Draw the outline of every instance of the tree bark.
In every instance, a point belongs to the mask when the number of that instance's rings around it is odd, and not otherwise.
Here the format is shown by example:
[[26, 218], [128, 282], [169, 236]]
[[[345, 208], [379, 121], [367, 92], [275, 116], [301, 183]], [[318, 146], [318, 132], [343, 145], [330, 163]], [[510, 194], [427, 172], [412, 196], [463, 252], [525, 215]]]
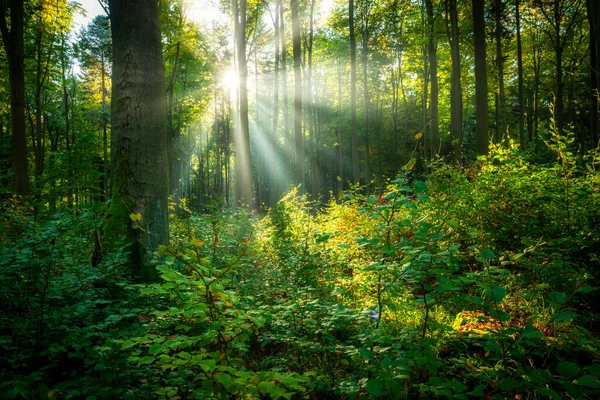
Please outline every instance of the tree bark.
[[234, 0], [235, 31], [237, 66], [239, 77], [238, 100], [238, 126], [236, 129], [236, 155], [235, 159], [236, 179], [236, 198], [238, 205], [244, 205], [252, 209], [254, 208], [253, 193], [252, 187], [253, 183], [251, 167], [249, 133], [248, 104], [248, 90], [247, 83], [248, 73], [246, 53], [246, 30], [247, 0], [239, 0], [239, 7], [237, 3], [238, 0]]
[[[449, 0], [449, 9], [451, 38], [450, 43], [452, 64], [451, 87], [451, 122], [450, 135], [452, 143], [451, 148], [457, 161], [461, 159], [462, 129], [462, 98], [461, 75], [460, 50], [459, 45], [459, 31], [457, 5], [457, 0]], [[446, 150], [445, 153], [450, 152], [450, 146], [445, 146]]]
[[295, 84], [294, 91], [294, 102], [295, 118], [294, 122], [295, 140], [295, 184], [304, 186], [305, 172], [305, 157], [303, 143], [302, 120], [302, 108], [303, 104], [302, 93], [301, 48], [300, 27], [298, 7], [298, 0], [291, 0], [290, 4], [291, 8], [292, 24], [293, 57], [294, 67], [294, 80]]
[[526, 145], [525, 126], [525, 111], [523, 67], [522, 52], [520, 17], [520, 0], [515, 0], [516, 33], [517, 39], [517, 50], [518, 72], [518, 79], [519, 117], [519, 140], [520, 148], [524, 149]]
[[[103, 244], [105, 251], [116, 251], [123, 236], [130, 245], [128, 260], [134, 275], [141, 281], [156, 281], [157, 273], [151, 261], [159, 245], [168, 243], [168, 168], [166, 134], [166, 113], [165, 76], [161, 43], [161, 35], [157, 0], [110, 0], [110, 9], [113, 49], [112, 101], [111, 107], [112, 123], [112, 141], [113, 195], [105, 222]], [[130, 215], [141, 214], [141, 220], [133, 221]], [[143, 229], [135, 229], [138, 223]]]
[[355, 184], [360, 183], [359, 172], [358, 140], [356, 132], [356, 121], [357, 117], [356, 106], [356, 42], [354, 20], [354, 0], [349, 0], [349, 25], [350, 47], [351, 75], [350, 73], [351, 99], [351, 146], [352, 162], [353, 180]]
[[475, 61], [475, 74], [476, 106], [476, 147], [477, 153], [483, 155], [488, 153], [489, 145], [489, 138], [488, 105], [486, 61], [486, 48], [485, 27], [484, 12], [485, 0], [473, 0], [473, 19], [474, 39]]
[[439, 117], [438, 107], [439, 101], [439, 90], [437, 64], [437, 53], [434, 35], [434, 13], [432, 0], [426, 0], [427, 17], [429, 30], [428, 34], [429, 38], [428, 43], [428, 56], [431, 88], [430, 89], [431, 143], [432, 148], [431, 153], [432, 157], [439, 154], [440, 148]]
[[504, 76], [504, 61], [502, 41], [502, 14], [504, 7], [502, 0], [495, 0], [495, 29], [496, 51], [496, 63], [498, 87], [497, 117], [496, 122], [496, 136], [494, 142], [499, 144], [502, 140], [506, 132], [505, 101]]
[[11, 24], [9, 30], [6, 23], [7, 14], [5, 0], [0, 0], [0, 31], [8, 61], [11, 104], [11, 133], [12, 167], [14, 174], [15, 192], [20, 195], [28, 195], [30, 191], [28, 168], [26, 135], [25, 126], [25, 90], [24, 67], [24, 0], [10, 0], [8, 4]]

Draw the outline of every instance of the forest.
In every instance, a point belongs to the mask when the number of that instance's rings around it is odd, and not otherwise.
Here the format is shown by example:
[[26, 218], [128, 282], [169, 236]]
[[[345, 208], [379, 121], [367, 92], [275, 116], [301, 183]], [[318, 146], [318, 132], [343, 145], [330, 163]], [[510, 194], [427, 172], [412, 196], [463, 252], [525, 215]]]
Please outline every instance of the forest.
[[0, 0], [0, 399], [50, 399], [596, 399], [600, 398], [600, 2], [591, 0]]

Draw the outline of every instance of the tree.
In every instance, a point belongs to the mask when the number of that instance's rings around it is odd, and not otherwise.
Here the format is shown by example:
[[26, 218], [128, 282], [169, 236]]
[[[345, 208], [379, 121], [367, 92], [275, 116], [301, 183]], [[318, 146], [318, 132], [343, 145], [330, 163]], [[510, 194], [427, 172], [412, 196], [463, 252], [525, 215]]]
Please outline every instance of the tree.
[[294, 91], [294, 102], [295, 118], [294, 122], [295, 140], [295, 185], [304, 184], [305, 172], [305, 157], [303, 143], [302, 120], [302, 108], [303, 104], [302, 93], [301, 49], [300, 24], [299, 20], [298, 0], [291, 0], [290, 4], [291, 8], [292, 26], [292, 35], [294, 71], [294, 80], [295, 84]]
[[[153, 281], [157, 279], [156, 269], [150, 264], [157, 246], [168, 243], [168, 178], [166, 122], [166, 98], [158, 4], [157, 0], [110, 0], [110, 10], [113, 50], [112, 101], [111, 107], [112, 125], [112, 138], [111, 142], [113, 177], [113, 193], [104, 228], [104, 251], [114, 250], [123, 236], [130, 247], [129, 263], [135, 276], [142, 281]], [[135, 227], [139, 222], [148, 233]]]
[[236, 199], [239, 204], [244, 204], [253, 209], [252, 182], [248, 111], [248, 73], [246, 49], [247, 0], [234, 0], [234, 15], [235, 39], [237, 63], [237, 72], [239, 76], [237, 113], [236, 139], [235, 143], [236, 147], [236, 158], [235, 162], [236, 178]]
[[525, 137], [525, 109], [524, 90], [523, 67], [521, 33], [520, 4], [520, 0], [515, 0], [515, 12], [516, 26], [517, 48], [518, 72], [518, 90], [519, 112], [519, 140], [520, 146], [523, 150], [526, 144]]
[[[24, 58], [24, 0], [0, 0], [0, 31], [3, 44], [7, 56], [9, 67], [9, 77], [11, 96], [11, 121], [12, 137], [11, 141], [12, 153], [12, 168], [14, 172], [14, 178], [16, 193], [22, 195], [28, 195], [30, 191], [25, 124], [25, 91]], [[7, 17], [10, 17], [10, 31], [7, 24]]]
[[431, 89], [430, 111], [431, 115], [431, 126], [432, 156], [438, 154], [440, 149], [439, 118], [438, 112], [439, 94], [437, 59], [437, 46], [434, 35], [435, 34], [434, 27], [435, 23], [434, 14], [434, 8], [432, 0], [425, 0], [426, 7], [428, 28], [428, 43], [427, 47], [429, 66]]
[[476, 121], [476, 149], [478, 154], [487, 154], [489, 146], [488, 117], [487, 77], [486, 64], [486, 48], [485, 27], [484, 12], [485, 0], [473, 0], [472, 4], [473, 10], [473, 21], [474, 39], [475, 61]]
[[354, 20], [354, 0], [349, 0], [348, 6], [349, 12], [349, 29], [350, 49], [351, 75], [350, 73], [351, 97], [351, 147], [352, 163], [353, 179], [354, 183], [360, 183], [359, 172], [358, 147], [358, 141], [356, 131], [356, 118], [357, 120], [356, 106], [356, 42]]
[[[451, 124], [450, 129], [452, 144], [452, 148], [456, 159], [460, 158], [461, 151], [462, 131], [462, 98], [461, 75], [460, 50], [459, 45], [459, 28], [458, 23], [457, 0], [449, 0], [450, 38], [451, 58], [452, 62], [451, 85]], [[444, 146], [444, 154], [450, 153], [450, 146]]]

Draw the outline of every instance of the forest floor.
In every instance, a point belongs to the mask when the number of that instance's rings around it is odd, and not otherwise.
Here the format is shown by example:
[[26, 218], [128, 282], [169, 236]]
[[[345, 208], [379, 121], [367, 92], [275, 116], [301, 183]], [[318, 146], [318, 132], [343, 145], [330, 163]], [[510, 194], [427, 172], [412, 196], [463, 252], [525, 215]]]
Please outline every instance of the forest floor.
[[442, 165], [420, 180], [408, 168], [377, 194], [365, 195], [359, 189], [325, 206], [312, 203], [294, 189], [263, 217], [227, 208], [201, 214], [185, 211], [171, 219], [171, 245], [162, 247], [156, 259], [161, 281], [154, 284], [133, 284], [123, 263], [127, 247], [90, 267], [94, 233], [102, 229], [101, 205], [78, 211], [33, 216], [31, 208], [14, 198], [3, 203], [3, 228], [0, 240], [0, 387], [4, 398], [106, 399], [309, 398], [383, 398], [594, 399], [600, 391], [598, 283], [600, 245], [600, 183], [594, 160], [541, 166], [513, 149], [500, 150], [468, 169]]

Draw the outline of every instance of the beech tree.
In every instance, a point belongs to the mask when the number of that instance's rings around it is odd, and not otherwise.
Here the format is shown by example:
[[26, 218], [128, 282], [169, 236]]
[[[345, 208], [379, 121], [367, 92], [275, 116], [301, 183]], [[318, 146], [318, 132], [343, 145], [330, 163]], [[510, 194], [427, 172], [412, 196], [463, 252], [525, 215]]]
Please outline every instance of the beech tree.
[[[18, 195], [29, 195], [30, 188], [28, 170], [27, 150], [25, 124], [25, 85], [24, 62], [24, 0], [0, 0], [0, 31], [3, 45], [7, 56], [9, 68], [9, 79], [11, 96], [11, 123], [12, 137], [11, 141], [12, 161], [12, 167], [14, 174], [15, 190]], [[7, 23], [7, 18], [10, 18], [10, 30]]]
[[[113, 179], [113, 193], [104, 228], [104, 250], [114, 249], [123, 236], [130, 245], [129, 262], [135, 275], [142, 281], [152, 281], [157, 279], [156, 269], [150, 264], [157, 246], [168, 243], [168, 181], [165, 78], [157, 0], [110, 0], [110, 10], [113, 50], [112, 101], [111, 107], [112, 125], [112, 138], [111, 142]], [[144, 228], [137, 230], [138, 224]]]

